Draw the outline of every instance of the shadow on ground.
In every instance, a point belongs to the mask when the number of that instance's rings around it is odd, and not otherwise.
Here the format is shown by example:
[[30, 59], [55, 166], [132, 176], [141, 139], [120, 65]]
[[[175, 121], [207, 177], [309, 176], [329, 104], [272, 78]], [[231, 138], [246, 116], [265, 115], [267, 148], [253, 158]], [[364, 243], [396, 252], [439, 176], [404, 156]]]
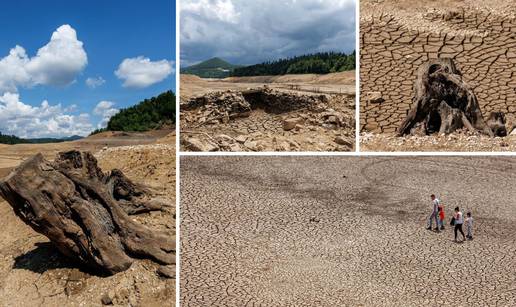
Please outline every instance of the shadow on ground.
[[13, 269], [25, 269], [39, 274], [43, 274], [47, 271], [58, 269], [77, 269], [86, 274], [102, 276], [101, 274], [93, 272], [80, 264], [62, 255], [56, 247], [50, 242], [39, 242], [35, 244], [35, 248], [27, 252], [16, 257], [13, 265]]

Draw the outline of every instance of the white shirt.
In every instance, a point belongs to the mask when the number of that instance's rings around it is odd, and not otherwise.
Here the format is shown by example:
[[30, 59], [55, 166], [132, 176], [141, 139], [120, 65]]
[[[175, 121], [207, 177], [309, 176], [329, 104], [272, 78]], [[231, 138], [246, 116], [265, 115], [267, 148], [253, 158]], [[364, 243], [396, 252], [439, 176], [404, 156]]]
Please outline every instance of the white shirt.
[[473, 221], [473, 217], [468, 217], [467, 216], [466, 221], [468, 225], [468, 227], [472, 227]]
[[455, 224], [463, 224], [464, 220], [463, 221], [463, 216], [462, 211], [461, 213], [460, 211], [456, 213]]
[[434, 213], [438, 212], [438, 207], [440, 203], [439, 199], [435, 198], [437, 199], [434, 199], [432, 203], [433, 203], [433, 212], [436, 212]]

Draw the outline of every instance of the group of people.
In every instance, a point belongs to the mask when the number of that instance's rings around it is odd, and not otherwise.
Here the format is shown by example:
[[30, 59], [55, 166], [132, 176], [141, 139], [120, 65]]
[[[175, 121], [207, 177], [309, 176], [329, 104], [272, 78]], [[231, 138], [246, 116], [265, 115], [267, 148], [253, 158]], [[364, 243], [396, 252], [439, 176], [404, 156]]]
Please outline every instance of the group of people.
[[[458, 233], [461, 233], [464, 241], [467, 239], [472, 241], [473, 237], [472, 235], [473, 227], [473, 218], [471, 212], [467, 212], [465, 220], [464, 217], [463, 212], [460, 211], [459, 207], [455, 207], [453, 216], [450, 222], [450, 226], [454, 226], [454, 232], [455, 242], [459, 242], [458, 239]], [[435, 220], [436, 226], [435, 231], [438, 232], [445, 229], [444, 222], [445, 218], [445, 214], [444, 207], [436, 196], [433, 194], [431, 195], [432, 203], [432, 212], [430, 216], [428, 221], [428, 225], [427, 229], [432, 231], [432, 226], [433, 220]], [[464, 234], [463, 227], [464, 222], [466, 225], [467, 235]]]

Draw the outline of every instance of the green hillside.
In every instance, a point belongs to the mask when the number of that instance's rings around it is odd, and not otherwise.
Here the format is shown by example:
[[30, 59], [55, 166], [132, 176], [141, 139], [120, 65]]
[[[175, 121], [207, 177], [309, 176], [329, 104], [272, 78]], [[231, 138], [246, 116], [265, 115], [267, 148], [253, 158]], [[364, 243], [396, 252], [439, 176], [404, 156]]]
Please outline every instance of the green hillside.
[[30, 139], [20, 138], [16, 136], [12, 135], [5, 135], [0, 132], [0, 144], [31, 144], [52, 143], [56, 143], [68, 141], [72, 141], [80, 139], [82, 139], [82, 137], [76, 135], [68, 137], [62, 138], [36, 138]]
[[196, 75], [202, 78], [223, 78], [228, 77], [233, 70], [242, 66], [231, 64], [219, 58], [216, 57], [203, 62], [181, 69], [181, 74], [189, 74]]
[[292, 58], [282, 59], [244, 67], [236, 68], [231, 72], [231, 76], [256, 76], [273, 75], [296, 74], [323, 74], [346, 71], [355, 69], [355, 52], [348, 54], [336, 52], [328, 52], [324, 53], [320, 53], [298, 56]]
[[167, 91], [155, 97], [141, 101], [137, 105], [121, 110], [116, 114], [110, 118], [106, 128], [96, 130], [91, 134], [94, 134], [105, 131], [146, 131], [154, 129], [158, 129], [163, 126], [173, 124], [175, 123], [175, 99], [176, 101], [175, 94], [171, 91]]

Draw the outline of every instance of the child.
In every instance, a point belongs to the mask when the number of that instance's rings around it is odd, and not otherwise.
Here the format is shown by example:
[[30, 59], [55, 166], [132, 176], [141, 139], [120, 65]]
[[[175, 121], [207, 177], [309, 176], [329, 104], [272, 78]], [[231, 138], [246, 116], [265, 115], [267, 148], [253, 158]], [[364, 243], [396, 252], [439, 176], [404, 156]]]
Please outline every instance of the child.
[[441, 230], [444, 230], [445, 228], [444, 223], [445, 217], [444, 210], [444, 206], [441, 204], [439, 204], [438, 209], [439, 215], [439, 219]]
[[470, 240], [474, 239], [473, 238], [472, 235], [473, 219], [471, 215], [471, 212], [467, 212], [467, 216], [465, 222], [466, 222], [467, 230], [467, 235], [466, 237]]

